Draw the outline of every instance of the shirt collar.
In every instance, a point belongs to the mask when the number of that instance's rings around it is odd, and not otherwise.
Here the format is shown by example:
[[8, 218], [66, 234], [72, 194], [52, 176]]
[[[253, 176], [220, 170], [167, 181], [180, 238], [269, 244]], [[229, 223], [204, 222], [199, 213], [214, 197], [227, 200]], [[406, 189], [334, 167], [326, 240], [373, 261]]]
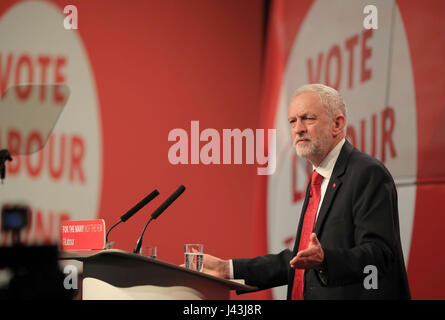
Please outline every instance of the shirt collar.
[[323, 160], [318, 167], [313, 166], [313, 170], [315, 170], [326, 179], [328, 179], [329, 180], [331, 176], [336, 162], [342, 148], [345, 142], [345, 138], [343, 138], [328, 154]]

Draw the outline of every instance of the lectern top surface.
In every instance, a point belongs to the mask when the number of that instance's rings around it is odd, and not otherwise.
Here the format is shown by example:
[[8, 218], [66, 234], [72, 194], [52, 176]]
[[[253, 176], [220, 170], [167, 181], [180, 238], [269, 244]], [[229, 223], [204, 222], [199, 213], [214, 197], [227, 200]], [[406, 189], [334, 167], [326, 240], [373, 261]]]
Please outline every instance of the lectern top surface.
[[243, 284], [238, 281], [233, 281], [220, 278], [197, 271], [187, 269], [183, 267], [163, 261], [146, 257], [138, 254], [117, 249], [106, 249], [102, 250], [69, 251], [61, 251], [58, 258], [61, 260], [78, 260], [87, 263], [93, 263], [99, 261], [107, 261], [108, 264], [111, 261], [123, 261], [135, 263], [147, 263], [153, 266], [157, 265], [160, 267], [171, 269], [191, 275], [206, 278], [210, 280], [218, 282], [227, 286], [232, 290], [234, 290], [246, 292], [259, 290], [258, 288]]

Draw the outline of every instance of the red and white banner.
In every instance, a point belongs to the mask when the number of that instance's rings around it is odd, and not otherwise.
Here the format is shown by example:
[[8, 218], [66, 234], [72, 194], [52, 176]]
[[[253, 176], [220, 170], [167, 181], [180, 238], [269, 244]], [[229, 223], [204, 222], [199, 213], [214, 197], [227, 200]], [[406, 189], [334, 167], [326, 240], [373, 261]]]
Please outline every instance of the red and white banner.
[[[62, 27], [65, 16], [59, 8], [48, 2], [38, 1], [36, 2], [19, 2], [0, 13], [0, 70], [2, 95], [9, 87], [25, 84], [45, 85], [64, 84], [70, 89], [69, 97], [60, 115], [44, 148], [38, 152], [22, 155], [28, 150], [40, 149], [46, 134], [37, 129], [28, 134], [23, 130], [6, 125], [2, 127], [1, 148], [7, 148], [13, 155], [13, 161], [7, 163], [7, 187], [2, 188], [1, 192], [3, 201], [9, 203], [21, 202], [24, 198], [31, 208], [32, 216], [25, 242], [54, 242], [58, 240], [60, 223], [65, 220], [81, 220], [94, 218], [98, 210], [102, 178], [102, 134], [95, 80], [91, 70], [90, 62], [85, 50], [84, 44], [78, 33], [69, 31]], [[28, 125], [30, 129], [37, 128], [44, 119], [35, 116]], [[27, 99], [32, 99], [32, 94], [21, 99], [24, 104]], [[55, 95], [47, 95], [44, 99], [57, 99]], [[1, 242], [8, 243], [6, 238]]]
[[[262, 213], [264, 230], [267, 234], [267, 251], [276, 252], [293, 245], [308, 176], [308, 164], [297, 157], [292, 147], [290, 132], [287, 121], [287, 109], [293, 94], [298, 87], [307, 83], [323, 83], [338, 89], [345, 98], [348, 111], [347, 138], [357, 148], [381, 160], [392, 173], [398, 188], [401, 237], [413, 298], [443, 298], [445, 283], [433, 275], [438, 265], [445, 267], [445, 259], [440, 255], [441, 231], [432, 235], [425, 225], [437, 230], [445, 225], [444, 210], [439, 200], [445, 193], [445, 172], [439, 164], [445, 153], [445, 131], [439, 121], [445, 116], [443, 87], [444, 83], [442, 55], [444, 51], [443, 24], [438, 22], [445, 6], [439, 0], [420, 4], [415, 1], [315, 1], [277, 1], [272, 3], [267, 53], [266, 77], [264, 93], [265, 126], [277, 128], [277, 172], [261, 182], [265, 209]], [[373, 4], [378, 11], [378, 28], [364, 29], [364, 7]], [[285, 298], [285, 288], [274, 289], [274, 298]], [[418, 14], [426, 19], [416, 18]]]
[[102, 219], [94, 219], [96, 220], [73, 221], [63, 221], [61, 228], [61, 250], [66, 251], [98, 250], [105, 249], [105, 244], [106, 234], [105, 221]]
[[[7, 162], [6, 180], [0, 187], [0, 204], [27, 204], [31, 210], [30, 222], [21, 239], [26, 244], [58, 241], [62, 221], [104, 219], [107, 225], [113, 225], [121, 216], [156, 188], [160, 195], [110, 234], [115, 248], [132, 251], [139, 236], [150, 215], [181, 184], [188, 190], [156, 220], [152, 222], [144, 237], [144, 244], [158, 246], [158, 259], [177, 264], [184, 264], [183, 247], [184, 243], [204, 243], [206, 251], [220, 257], [251, 257], [254, 240], [252, 200], [258, 166], [254, 164], [241, 164], [217, 165], [198, 164], [176, 165], [169, 161], [168, 154], [173, 143], [168, 138], [170, 132], [178, 127], [191, 134], [193, 121], [199, 121], [201, 128], [212, 128], [219, 132], [225, 129], [257, 129], [262, 50], [263, 4], [258, 0], [235, 1], [172, 1], [45, 0], [29, 1], [1, 0], [0, 5], [0, 89], [5, 90], [19, 84], [64, 83], [71, 89], [69, 98], [46, 145], [40, 151], [27, 156], [13, 156], [13, 162]], [[9, 130], [0, 137], [3, 147], [33, 146], [41, 142], [35, 137]], [[77, 29], [66, 29], [69, 14], [63, 9], [77, 7]], [[11, 245], [11, 233], [1, 233], [0, 245]], [[252, 295], [232, 295], [236, 298], [248, 298]]]

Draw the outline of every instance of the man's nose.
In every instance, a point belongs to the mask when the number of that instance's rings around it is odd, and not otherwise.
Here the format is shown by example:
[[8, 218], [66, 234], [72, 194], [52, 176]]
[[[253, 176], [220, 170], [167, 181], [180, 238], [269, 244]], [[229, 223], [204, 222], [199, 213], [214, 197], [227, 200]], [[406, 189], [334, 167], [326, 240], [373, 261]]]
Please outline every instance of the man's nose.
[[297, 120], [295, 124], [294, 129], [295, 134], [300, 136], [305, 134], [306, 132], [306, 128], [302, 121]]

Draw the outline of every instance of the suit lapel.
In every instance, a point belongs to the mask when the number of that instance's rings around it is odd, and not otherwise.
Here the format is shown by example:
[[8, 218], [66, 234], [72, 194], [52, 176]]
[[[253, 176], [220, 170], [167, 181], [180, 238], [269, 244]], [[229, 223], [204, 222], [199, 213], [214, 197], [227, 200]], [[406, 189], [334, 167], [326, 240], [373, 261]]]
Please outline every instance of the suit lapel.
[[340, 177], [344, 172], [346, 168], [349, 157], [354, 148], [350, 143], [346, 140], [344, 144], [334, 167], [332, 175], [328, 185], [326, 191], [316, 222], [314, 229], [314, 233], [318, 235], [329, 212], [329, 210], [334, 199], [336, 194], [341, 187], [342, 183]]
[[314, 231], [312, 231], [318, 235], [320, 231], [324, 221], [329, 211], [329, 209], [331, 205], [336, 193], [340, 188], [342, 183], [341, 180], [335, 177], [331, 177], [328, 187], [327, 187], [325, 195], [314, 227]]

